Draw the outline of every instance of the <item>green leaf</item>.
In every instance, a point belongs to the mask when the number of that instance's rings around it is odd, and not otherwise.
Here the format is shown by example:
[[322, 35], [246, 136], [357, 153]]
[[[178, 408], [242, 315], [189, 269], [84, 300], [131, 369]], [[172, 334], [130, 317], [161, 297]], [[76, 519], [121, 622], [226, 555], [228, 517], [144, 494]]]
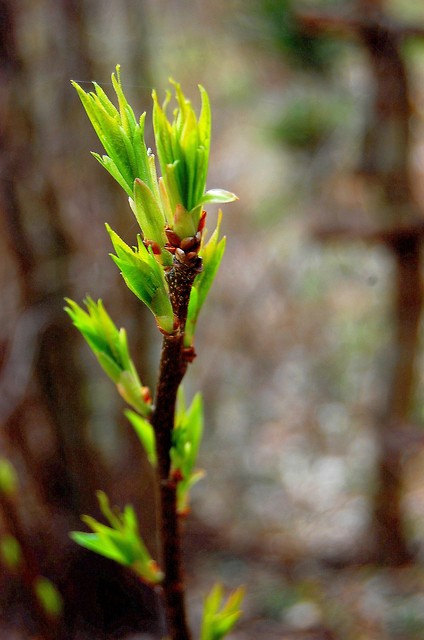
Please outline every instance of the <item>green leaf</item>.
[[22, 552], [21, 547], [17, 539], [13, 535], [6, 534], [0, 538], [0, 557], [2, 561], [8, 568], [12, 569], [18, 569], [22, 561]]
[[198, 129], [199, 142], [205, 149], [207, 158], [209, 156], [209, 152], [211, 136], [211, 111], [209, 98], [206, 90], [202, 85], [198, 85], [201, 96], [201, 110], [199, 118]]
[[0, 458], [0, 493], [4, 495], [9, 497], [13, 495], [17, 492], [18, 486], [18, 477], [14, 467], [8, 459], [4, 458]]
[[207, 244], [202, 247], [200, 252], [203, 262], [203, 270], [196, 278], [193, 285], [190, 296], [184, 341], [186, 346], [192, 345], [196, 326], [200, 311], [205, 301], [219, 268], [225, 251], [226, 241], [225, 237], [219, 239], [219, 234], [222, 215], [220, 211], [218, 218], [217, 226]]
[[151, 423], [132, 411], [128, 410], [124, 412], [124, 413], [132, 425], [146, 453], [148, 459], [152, 466], [156, 468], [157, 460], [156, 443], [154, 430]]
[[117, 328], [106, 311], [101, 300], [96, 303], [88, 296], [85, 301], [87, 312], [74, 301], [67, 299], [68, 305], [65, 309], [76, 327], [82, 334], [105, 372], [117, 386], [118, 391], [124, 400], [144, 416], [148, 416], [151, 412], [150, 390], [143, 386], [129, 352], [125, 330]]
[[106, 494], [102, 492], [97, 493], [102, 513], [109, 522], [110, 526], [100, 523], [90, 516], [83, 516], [84, 522], [92, 529], [93, 533], [77, 532], [71, 532], [71, 538], [80, 545], [88, 549], [128, 567], [147, 583], [153, 585], [162, 581], [163, 575], [155, 561], [151, 557], [138, 531], [138, 524], [135, 512], [131, 506], [127, 505], [121, 514], [118, 509], [111, 510]]
[[[121, 371], [117, 384], [118, 392], [125, 401], [143, 416], [149, 416], [151, 412], [150, 399], [150, 394], [148, 388], [141, 386], [138, 376], [134, 369]], [[145, 400], [149, 397], [149, 401]]]
[[177, 486], [177, 509], [180, 514], [186, 514], [189, 510], [189, 492], [193, 485], [201, 479], [204, 475], [203, 471], [195, 470], [195, 468], [203, 432], [203, 404], [201, 394], [196, 394], [190, 406], [186, 407], [182, 386], [179, 387], [174, 429], [172, 435], [172, 446], [170, 453], [173, 471], [178, 471], [181, 478]]
[[221, 189], [210, 189], [201, 197], [200, 202], [202, 204], [206, 204], [215, 203], [220, 204], [229, 203], [238, 200], [238, 198], [235, 194], [225, 190]]
[[[134, 213], [142, 231], [145, 239], [156, 242], [162, 248], [166, 242], [165, 227], [166, 221], [159, 202], [154, 196], [152, 192], [145, 182], [136, 179], [134, 185], [134, 200], [135, 206]], [[167, 259], [171, 258], [169, 252], [162, 250], [163, 258]], [[168, 260], [168, 264], [171, 264], [172, 260]]]
[[63, 608], [63, 599], [56, 586], [48, 579], [42, 576], [37, 576], [33, 585], [36, 596], [41, 606], [47, 615], [53, 618], [57, 618], [62, 614]]
[[120, 65], [116, 65], [116, 74], [112, 73], [112, 84], [118, 99], [121, 123], [126, 135], [131, 139], [137, 125], [134, 113], [132, 109], [128, 103], [121, 86], [120, 69]]
[[73, 82], [72, 83], [78, 94], [95, 131], [108, 156], [112, 159], [126, 184], [131, 191], [133, 182], [136, 176], [133, 175], [133, 165], [128, 155], [128, 145], [125, 140], [125, 132], [121, 124], [119, 116], [114, 115], [111, 102], [106, 109], [104, 106], [104, 97], [100, 98], [97, 94], [92, 92], [86, 93], [77, 83]]
[[210, 593], [205, 600], [200, 640], [220, 640], [231, 631], [234, 627], [241, 614], [240, 606], [244, 597], [244, 588], [240, 587], [231, 594], [225, 603], [223, 603], [223, 590], [221, 585], [217, 584], [212, 589]]
[[115, 163], [109, 156], [105, 155], [101, 156], [93, 151], [92, 154], [93, 156], [110, 174], [126, 192], [132, 198], [133, 192], [131, 188], [127, 183], [125, 179], [120, 172]]
[[170, 96], [168, 91], [163, 107], [159, 105], [157, 94], [153, 92], [154, 109], [153, 114], [153, 122], [157, 151], [162, 173], [166, 180], [167, 189], [173, 212], [178, 204], [182, 206], [193, 215], [193, 225], [197, 231], [200, 199], [203, 195], [205, 188], [209, 154], [211, 118], [210, 107], [207, 94], [204, 88], [199, 86], [202, 103], [200, 115], [198, 120], [190, 101], [184, 95], [178, 83], [172, 81], [178, 106], [175, 110], [172, 122], [167, 119], [166, 110]]
[[117, 255], [111, 257], [119, 268], [128, 287], [153, 313], [160, 328], [167, 333], [173, 333], [174, 317], [163, 269], [158, 263], [150, 250], [148, 250], [140, 243], [138, 250], [131, 249], [107, 224], [106, 227]]
[[144, 140], [144, 127], [145, 113], [143, 113], [137, 123], [134, 112], [129, 104], [122, 88], [119, 65], [116, 66], [116, 73], [112, 73], [112, 84], [118, 99], [119, 110], [115, 107], [101, 87], [93, 82], [95, 92], [85, 92], [76, 82], [72, 81], [95, 131], [107, 154], [103, 156], [93, 154], [100, 163], [115, 179], [131, 198], [133, 196], [133, 190], [134, 180], [138, 178], [144, 181], [153, 192], [157, 191], [157, 180], [151, 169], [150, 155]]
[[[118, 121], [119, 119], [119, 113], [115, 106], [109, 99], [104, 91], [101, 86], [97, 83], [93, 81], [93, 85], [98, 101], [104, 109], [110, 116]], [[72, 81], [73, 86], [78, 90], [78, 85]]]
[[144, 138], [144, 130], [146, 113], [143, 113], [140, 117], [139, 124], [135, 129], [133, 135], [133, 146], [137, 170], [137, 177], [144, 181], [152, 189], [154, 189], [155, 181], [149, 169], [149, 151], [146, 146]]

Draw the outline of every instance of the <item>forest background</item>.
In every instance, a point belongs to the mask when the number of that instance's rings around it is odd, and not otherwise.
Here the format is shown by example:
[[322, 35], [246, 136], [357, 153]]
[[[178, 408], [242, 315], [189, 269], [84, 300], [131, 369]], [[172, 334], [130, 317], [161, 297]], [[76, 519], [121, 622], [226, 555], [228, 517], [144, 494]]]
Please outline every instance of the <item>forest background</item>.
[[[137, 230], [117, 188], [88, 153], [101, 150], [69, 81], [73, 78], [87, 90], [94, 79], [109, 93], [111, 71], [121, 63], [124, 89], [137, 113], [150, 109], [153, 86], [162, 96], [171, 75], [197, 105], [197, 83], [208, 88], [214, 121], [209, 183], [236, 192], [241, 200], [225, 209], [223, 229], [228, 238], [226, 256], [198, 330], [196, 359], [185, 385], [189, 398], [200, 387], [205, 397], [206, 429], [200, 460], [208, 475], [196, 488], [186, 534], [187, 576], [194, 625], [212, 573], [228, 588], [246, 584], [245, 614], [233, 638], [319, 638], [416, 640], [424, 636], [424, 596], [423, 358], [420, 352], [421, 265], [424, 195], [424, 6], [411, 0], [332, 2], [149, 0], [0, 0], [0, 32], [0, 453], [16, 468], [20, 490], [12, 498], [0, 498], [0, 533], [17, 535], [31, 570], [49, 578], [62, 596], [63, 638], [151, 637], [162, 624], [150, 595], [122, 570], [76, 547], [69, 538], [82, 513], [96, 513], [95, 490], [106, 490], [114, 504], [139, 503], [151, 494], [151, 480], [142, 449], [122, 416], [122, 405], [63, 311], [65, 295], [80, 301], [87, 293], [101, 297], [119, 326], [126, 326], [146, 383], [153, 387], [159, 348], [152, 321], [122, 286], [110, 257], [105, 220], [130, 244]], [[2, 637], [19, 640], [50, 632], [21, 572], [5, 563], [0, 574], [0, 629]], [[154, 524], [147, 509], [139, 513], [144, 534], [154, 540]]]

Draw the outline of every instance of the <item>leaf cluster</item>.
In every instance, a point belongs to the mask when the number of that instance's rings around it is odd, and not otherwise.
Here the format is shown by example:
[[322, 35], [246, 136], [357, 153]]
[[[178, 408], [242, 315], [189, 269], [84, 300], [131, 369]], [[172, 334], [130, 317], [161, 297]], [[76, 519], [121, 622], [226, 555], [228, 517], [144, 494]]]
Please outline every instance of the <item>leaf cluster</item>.
[[97, 494], [101, 510], [110, 526], [101, 523], [90, 516], [83, 516], [83, 520], [91, 529], [93, 533], [73, 532], [71, 536], [75, 542], [86, 548], [128, 567], [138, 575], [145, 582], [153, 585], [162, 582], [163, 575], [157, 564], [151, 557], [139, 534], [137, 517], [133, 508], [128, 504], [121, 514], [118, 509], [111, 509], [108, 498], [104, 492], [99, 491]]
[[[177, 483], [177, 510], [180, 515], [186, 515], [189, 510], [189, 494], [191, 487], [204, 476], [204, 472], [195, 468], [203, 432], [203, 403], [200, 393], [196, 394], [188, 408], [186, 404], [183, 390], [181, 386], [178, 392], [178, 401], [174, 427], [172, 435], [172, 447], [170, 451], [172, 466], [171, 472]], [[150, 422], [133, 411], [127, 410], [125, 414], [136, 432], [149, 460], [154, 468], [157, 464], [156, 440], [154, 431]]]
[[[177, 106], [174, 110], [172, 120], [168, 120], [167, 109], [172, 95], [168, 91], [164, 104], [160, 107], [156, 91], [153, 92], [153, 124], [159, 163], [163, 177], [158, 179], [154, 155], [146, 145], [144, 137], [145, 112], [137, 119], [124, 93], [118, 64], [111, 78], [118, 104], [117, 108], [98, 84], [94, 82], [94, 91], [86, 92], [76, 83], [72, 82], [107, 155], [92, 154], [128, 194], [130, 206], [141, 229], [137, 247], [133, 250], [111, 229], [107, 227], [116, 255], [112, 256], [130, 290], [145, 303], [154, 315], [159, 328], [163, 333], [172, 333], [175, 326], [168, 288], [164, 273], [172, 264], [175, 251], [186, 238], [189, 245], [201, 245], [196, 236], [201, 235], [202, 208], [204, 204], [230, 202], [236, 199], [236, 195], [221, 189], [206, 190], [211, 134], [211, 116], [209, 100], [206, 90], [200, 86], [201, 108], [199, 118], [178, 83], [171, 81], [175, 91]], [[191, 308], [192, 319], [191, 328], [193, 333], [199, 311], [216, 271], [210, 268], [207, 277], [202, 277], [197, 284]], [[169, 252], [168, 235], [171, 231], [178, 243]], [[202, 293], [202, 281], [205, 285]]]
[[143, 415], [148, 416], [151, 412], [151, 401], [149, 389], [143, 386], [141, 382], [133, 361], [130, 356], [125, 328], [118, 329], [106, 311], [101, 300], [95, 302], [88, 296], [85, 301], [87, 312], [75, 302], [69, 299], [66, 300], [68, 305], [65, 310], [71, 318], [74, 325], [82, 334], [105, 372], [116, 385], [119, 392], [126, 402]]
[[223, 590], [221, 584], [216, 584], [212, 589], [210, 593], [205, 600], [200, 640], [220, 640], [231, 631], [239, 618], [241, 614], [240, 606], [244, 596], [244, 588], [240, 587], [231, 594], [225, 603], [223, 603]]

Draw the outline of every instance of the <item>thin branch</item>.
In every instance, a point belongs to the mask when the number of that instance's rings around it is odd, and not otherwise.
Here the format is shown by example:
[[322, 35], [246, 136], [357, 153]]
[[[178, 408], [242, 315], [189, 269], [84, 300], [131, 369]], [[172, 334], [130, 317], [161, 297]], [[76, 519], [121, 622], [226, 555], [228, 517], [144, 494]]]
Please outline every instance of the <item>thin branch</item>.
[[184, 348], [184, 331], [191, 288], [195, 277], [201, 269], [201, 258], [195, 258], [192, 262], [184, 263], [175, 258], [173, 266], [166, 275], [170, 291], [170, 296], [177, 323], [176, 333], [172, 335], [165, 335], [163, 341], [159, 377], [156, 390], [155, 409], [151, 421], [155, 431], [158, 461], [159, 512], [162, 552], [162, 567], [165, 575], [163, 587], [163, 592], [169, 629], [170, 640], [190, 640], [191, 636], [188, 626], [185, 605], [185, 591], [182, 560], [181, 535], [181, 525], [177, 512], [177, 502], [176, 497], [178, 478], [172, 477], [170, 452], [172, 443], [177, 392], [188, 365], [194, 354]]

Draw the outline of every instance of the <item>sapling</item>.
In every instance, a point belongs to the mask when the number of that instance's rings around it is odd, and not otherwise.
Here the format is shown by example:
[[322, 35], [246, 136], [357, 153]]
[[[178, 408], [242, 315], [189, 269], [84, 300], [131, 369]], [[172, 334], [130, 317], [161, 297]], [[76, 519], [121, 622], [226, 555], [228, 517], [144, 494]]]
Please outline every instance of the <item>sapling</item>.
[[[118, 65], [111, 81], [117, 97], [118, 107], [114, 106], [100, 86], [94, 82], [94, 92], [85, 92], [77, 83], [72, 82], [107, 155], [92, 154], [124, 190], [141, 231], [135, 240], [135, 246], [129, 246], [106, 224], [114, 251], [112, 256], [127, 286], [151, 310], [162, 338], [162, 349], [154, 398], [142, 381], [130, 354], [125, 330], [117, 328], [100, 300], [96, 302], [88, 297], [83, 308], [70, 299], [66, 310], [127, 405], [125, 414], [137, 434], [155, 473], [158, 498], [158, 526], [161, 544], [160, 559], [154, 559], [140, 535], [135, 510], [129, 504], [121, 511], [111, 507], [105, 493], [98, 491], [99, 505], [108, 524], [101, 523], [89, 516], [82, 517], [92, 532], [75, 532], [71, 535], [77, 543], [128, 567], [143, 581], [160, 592], [163, 601], [170, 640], [187, 640], [191, 638], [185, 607], [185, 592], [181, 554], [181, 519], [188, 513], [190, 489], [203, 475], [195, 466], [203, 429], [203, 409], [201, 395], [197, 394], [188, 406], [181, 385], [189, 363], [195, 358], [194, 337], [199, 314], [221, 262], [225, 247], [225, 238], [220, 236], [221, 212], [214, 232], [206, 239], [206, 204], [234, 202], [236, 195], [221, 189], [206, 190], [211, 128], [210, 104], [206, 90], [200, 85], [201, 109], [198, 117], [178, 83], [171, 81], [176, 100], [172, 118], [168, 119], [167, 110], [172, 94], [168, 91], [163, 105], [153, 91], [153, 128], [161, 176], [157, 177], [155, 157], [144, 141], [145, 113], [137, 120], [125, 97]], [[206, 598], [200, 640], [220, 640], [232, 629], [239, 616], [243, 590], [239, 587], [224, 603], [222, 589], [218, 584]]]

